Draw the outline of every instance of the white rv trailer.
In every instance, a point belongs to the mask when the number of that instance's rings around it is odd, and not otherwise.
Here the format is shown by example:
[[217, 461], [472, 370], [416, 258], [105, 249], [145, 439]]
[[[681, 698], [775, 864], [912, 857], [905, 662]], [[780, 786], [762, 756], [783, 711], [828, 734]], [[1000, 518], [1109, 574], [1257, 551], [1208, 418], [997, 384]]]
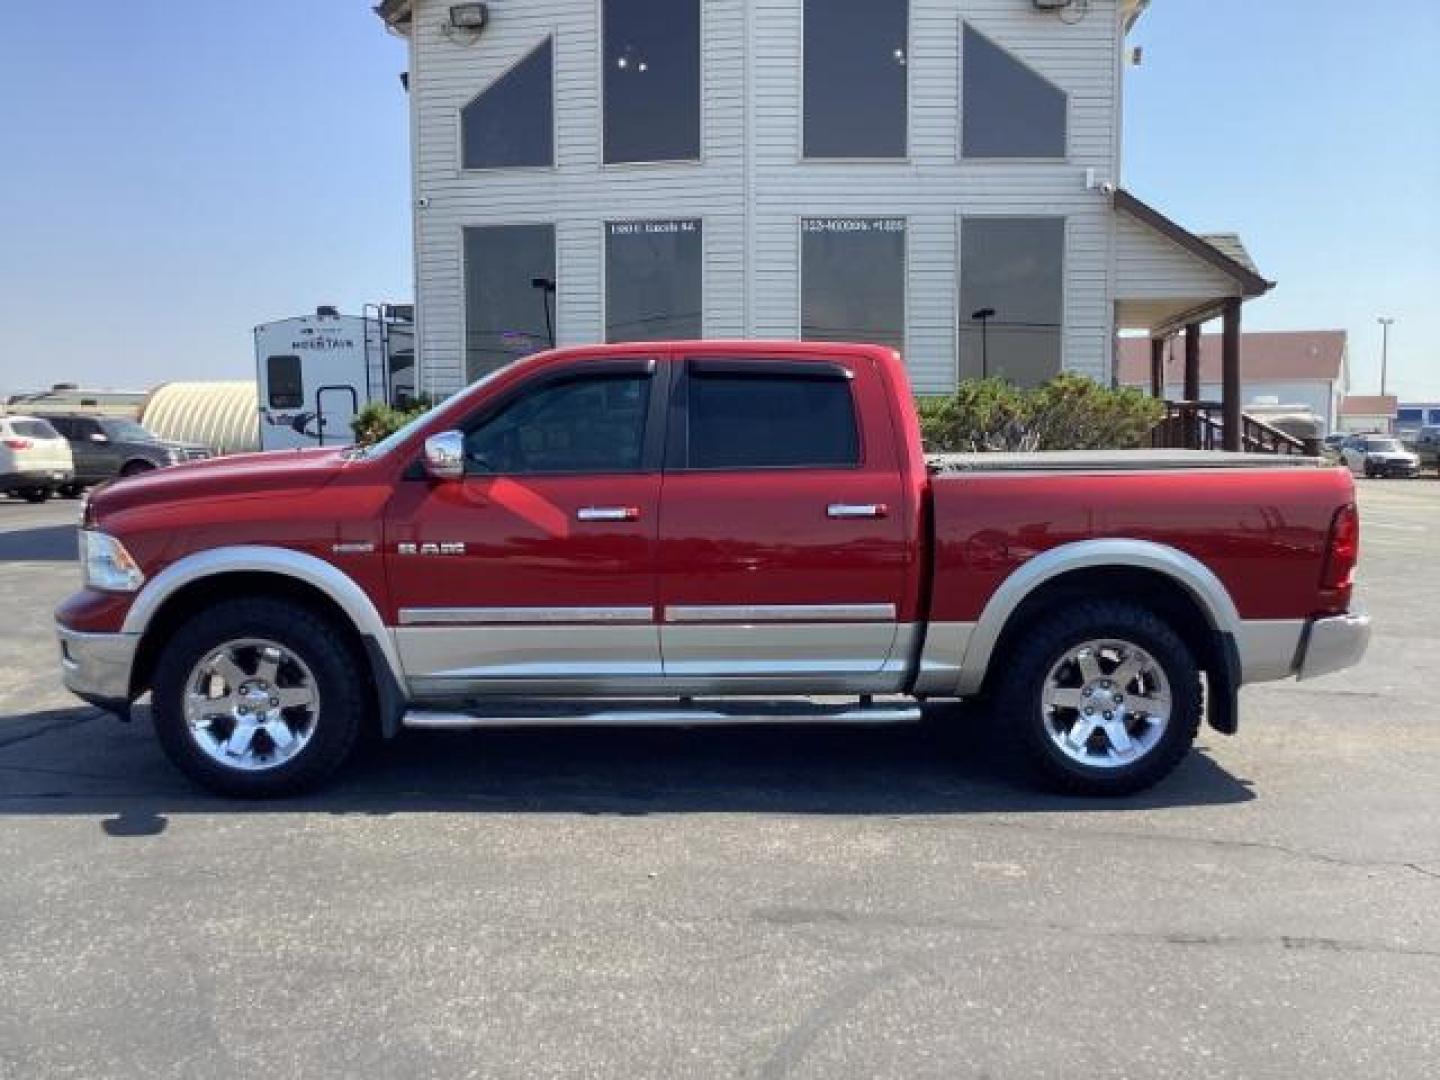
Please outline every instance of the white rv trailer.
[[341, 316], [335, 308], [319, 307], [314, 314], [260, 325], [254, 330], [259, 398], [260, 443], [263, 450], [350, 444], [353, 440], [351, 421], [365, 404], [374, 401], [401, 405], [415, 397], [413, 308], [406, 305], [368, 305], [364, 316]]

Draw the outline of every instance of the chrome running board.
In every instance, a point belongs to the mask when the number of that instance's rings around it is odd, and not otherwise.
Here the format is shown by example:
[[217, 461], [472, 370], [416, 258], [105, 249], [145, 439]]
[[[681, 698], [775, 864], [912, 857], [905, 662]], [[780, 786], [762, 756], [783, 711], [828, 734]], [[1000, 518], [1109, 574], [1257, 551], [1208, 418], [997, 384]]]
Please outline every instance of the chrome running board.
[[727, 726], [805, 724], [826, 725], [888, 725], [920, 722], [920, 705], [907, 701], [872, 703], [850, 702], [829, 704], [800, 700], [736, 700], [716, 701], [492, 701], [476, 707], [411, 709], [402, 719], [403, 726], [414, 729], [433, 730], [591, 726]]

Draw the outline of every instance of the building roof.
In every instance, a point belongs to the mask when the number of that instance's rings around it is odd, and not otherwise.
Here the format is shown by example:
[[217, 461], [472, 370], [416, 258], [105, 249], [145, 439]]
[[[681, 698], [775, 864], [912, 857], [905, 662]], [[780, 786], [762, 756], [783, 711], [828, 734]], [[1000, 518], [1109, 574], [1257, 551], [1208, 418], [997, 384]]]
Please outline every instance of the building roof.
[[1258, 297], [1269, 291], [1275, 283], [1264, 278], [1256, 269], [1237, 233], [1218, 233], [1203, 235], [1193, 233], [1123, 188], [1114, 190], [1113, 203], [1115, 209], [1144, 224], [1187, 250], [1235, 281], [1244, 297]]
[[[1343, 330], [1308, 331], [1250, 332], [1241, 335], [1241, 378], [1250, 381], [1338, 381], [1342, 379], [1347, 346], [1347, 334]], [[1117, 372], [1120, 383], [1132, 385], [1148, 385], [1150, 378], [1150, 339], [1145, 337], [1127, 337], [1121, 339]], [[1221, 382], [1221, 334], [1201, 335], [1200, 379], [1203, 384]], [[1166, 382], [1177, 382], [1183, 377], [1184, 335], [1172, 339], [1166, 350]]]
[[372, 10], [384, 21], [391, 30], [401, 34], [407, 33], [412, 19], [412, 0], [380, 0]]
[[1382, 417], [1395, 418], [1398, 407], [1398, 398], [1394, 395], [1348, 395], [1342, 399], [1339, 412], [1342, 417]]

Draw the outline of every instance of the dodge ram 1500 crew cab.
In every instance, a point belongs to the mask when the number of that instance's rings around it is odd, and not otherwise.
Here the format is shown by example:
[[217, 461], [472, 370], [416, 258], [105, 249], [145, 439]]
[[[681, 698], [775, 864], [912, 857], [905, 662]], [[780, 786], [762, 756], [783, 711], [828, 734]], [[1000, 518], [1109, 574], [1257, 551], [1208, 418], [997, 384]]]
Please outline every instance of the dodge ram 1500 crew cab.
[[780, 722], [880, 723], [919, 719], [921, 701], [984, 695], [1039, 775], [1069, 790], [1101, 794], [1134, 791], [1165, 776], [1188, 751], [1203, 715], [1221, 732], [1235, 732], [1241, 684], [1325, 673], [1357, 662], [1368, 642], [1368, 618], [1350, 608], [1359, 528], [1349, 473], [1306, 460], [1157, 452], [957, 456], [926, 461], [902, 361], [886, 348], [831, 344], [693, 342], [583, 348], [542, 353], [496, 372], [375, 446], [241, 456], [171, 468], [102, 487], [84, 505], [81, 535], [84, 587], [57, 610], [64, 680], [80, 697], [122, 714], [147, 690], [163, 750], [196, 781], [229, 795], [287, 795], [316, 785], [343, 763], [367, 724], [390, 736], [403, 727]]

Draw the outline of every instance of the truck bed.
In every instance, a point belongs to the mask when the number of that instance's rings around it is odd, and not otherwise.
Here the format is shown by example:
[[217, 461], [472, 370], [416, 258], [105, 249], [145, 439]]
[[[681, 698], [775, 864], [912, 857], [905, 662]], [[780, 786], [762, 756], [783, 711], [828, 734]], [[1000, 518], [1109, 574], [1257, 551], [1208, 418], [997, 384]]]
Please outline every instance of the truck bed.
[[1139, 449], [1135, 450], [1018, 452], [926, 454], [926, 461], [932, 475], [997, 472], [1141, 472], [1171, 470], [1222, 469], [1313, 468], [1326, 465], [1325, 459], [1305, 456], [1176, 449]]

